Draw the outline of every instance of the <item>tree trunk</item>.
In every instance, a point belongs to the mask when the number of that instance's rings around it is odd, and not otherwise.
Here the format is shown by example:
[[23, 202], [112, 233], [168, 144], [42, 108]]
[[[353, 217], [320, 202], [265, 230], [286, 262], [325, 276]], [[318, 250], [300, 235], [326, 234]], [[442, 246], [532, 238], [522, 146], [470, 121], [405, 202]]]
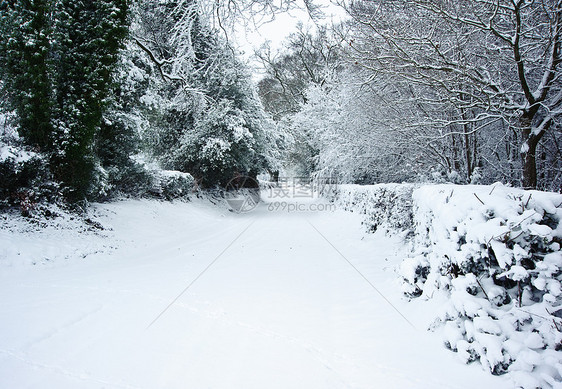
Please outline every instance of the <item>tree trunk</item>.
[[525, 189], [537, 189], [537, 177], [536, 154], [536, 150], [539, 142], [548, 126], [547, 126], [537, 133], [532, 130], [532, 119], [524, 115], [520, 120], [523, 144], [520, 151], [522, 160], [522, 187]]
[[536, 156], [535, 158], [536, 146], [536, 142], [531, 142], [531, 138], [527, 140], [528, 149], [526, 152], [522, 152], [522, 185], [524, 189], [536, 189], [537, 185]]
[[466, 114], [464, 110], [465, 109], [461, 109], [462, 117], [465, 122], [463, 125], [464, 139], [464, 149], [466, 168], [467, 183], [471, 182], [473, 172], [473, 168], [472, 164], [473, 164], [471, 153], [472, 152], [470, 143], [470, 139], [469, 134], [470, 130], [469, 126], [466, 122]]
[[[473, 165], [472, 152], [470, 138], [470, 126], [468, 123], [468, 116], [465, 108], [461, 106], [460, 108], [461, 116], [464, 122], [462, 126], [463, 131], [464, 151], [464, 156], [466, 167], [466, 175], [467, 183], [470, 184], [471, 182], [473, 171]], [[461, 100], [466, 101], [465, 95], [461, 93], [459, 97]], [[474, 150], [476, 151], [476, 147]]]

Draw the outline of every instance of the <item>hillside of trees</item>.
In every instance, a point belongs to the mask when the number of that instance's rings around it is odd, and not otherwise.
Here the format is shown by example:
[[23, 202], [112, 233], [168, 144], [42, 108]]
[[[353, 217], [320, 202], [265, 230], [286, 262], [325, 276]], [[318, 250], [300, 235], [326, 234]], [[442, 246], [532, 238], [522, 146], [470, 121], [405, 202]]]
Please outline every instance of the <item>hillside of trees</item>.
[[[289, 174], [336, 177], [344, 183], [416, 182], [490, 183], [500, 181], [515, 186], [560, 192], [562, 188], [561, 134], [562, 92], [560, 79], [562, 10], [559, 0], [438, 2], [417, 0], [399, 1], [340, 1], [347, 18], [328, 26], [314, 2], [246, 0], [210, 3], [203, 0], [103, 0], [81, 1], [53, 0], [0, 1], [0, 205], [27, 209], [40, 202], [73, 204], [110, 199], [119, 195], [175, 197], [193, 188], [222, 188], [236, 175]], [[288, 38], [282, 50], [274, 51], [266, 44], [255, 52], [266, 74], [255, 84], [252, 69], [240, 56], [228, 30], [235, 24], [301, 6], [317, 23], [315, 28], [302, 27]], [[166, 171], [176, 171], [173, 184], [166, 183]]]

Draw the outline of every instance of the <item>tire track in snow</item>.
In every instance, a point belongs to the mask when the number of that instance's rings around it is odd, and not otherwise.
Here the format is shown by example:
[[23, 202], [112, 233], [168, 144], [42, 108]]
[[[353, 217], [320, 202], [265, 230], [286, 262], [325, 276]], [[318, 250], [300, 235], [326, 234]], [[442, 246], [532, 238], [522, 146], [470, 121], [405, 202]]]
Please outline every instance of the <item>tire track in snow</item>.
[[[349, 381], [356, 374], [350, 373], [344, 375], [341, 371], [350, 369], [357, 372], [375, 369], [380, 375], [387, 377], [386, 382], [398, 381], [402, 382], [407, 381], [412, 384], [407, 387], [430, 388], [451, 388], [439, 380], [428, 381], [427, 379], [422, 381], [414, 377], [405, 377], [403, 370], [380, 364], [367, 364], [347, 355], [328, 351], [306, 340], [243, 321], [229, 318], [228, 312], [220, 307], [209, 310], [215, 304], [207, 300], [196, 299], [193, 303], [203, 305], [203, 309], [198, 308], [192, 304], [178, 302], [174, 304], [179, 308], [189, 311], [194, 314], [219, 322], [222, 326], [233, 327], [239, 327], [257, 335], [295, 346], [305, 351], [325, 369], [334, 375], [343, 387], [352, 389], [366, 388], [362, 384]], [[195, 294], [190, 294], [195, 297]]]
[[0, 354], [3, 354], [8, 357], [13, 358], [31, 367], [38, 369], [46, 370], [54, 374], [79, 381], [87, 381], [102, 385], [106, 387], [122, 389], [141, 389], [141, 387], [107, 381], [95, 377], [85, 372], [79, 373], [68, 370], [60, 366], [53, 365], [37, 362], [33, 360], [25, 353], [19, 353], [9, 350], [0, 349]]
[[52, 330], [48, 333], [33, 340], [21, 347], [27, 349], [31, 349], [57, 336], [61, 336], [70, 328], [80, 324], [104, 309], [105, 305], [101, 305], [95, 309], [80, 315], [74, 319], [68, 320], [59, 327]]

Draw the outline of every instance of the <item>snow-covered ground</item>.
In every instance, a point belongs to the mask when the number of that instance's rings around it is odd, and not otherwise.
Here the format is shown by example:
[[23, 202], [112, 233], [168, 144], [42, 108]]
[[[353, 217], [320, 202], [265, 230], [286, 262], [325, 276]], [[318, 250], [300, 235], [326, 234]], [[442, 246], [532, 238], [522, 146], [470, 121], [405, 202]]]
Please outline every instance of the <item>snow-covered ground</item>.
[[512, 385], [507, 378], [488, 375], [478, 364], [466, 365], [444, 348], [440, 337], [426, 330], [433, 313], [425, 309], [430, 305], [406, 303], [395, 270], [402, 258], [403, 244], [399, 236], [391, 238], [381, 233], [366, 235], [359, 215], [342, 211], [310, 211], [311, 200], [294, 213], [266, 202], [250, 213], [239, 215], [205, 201], [167, 203], [154, 201], [130, 200], [94, 206], [91, 218], [105, 228], [66, 219], [38, 229], [13, 218], [0, 218], [0, 388], [384, 388], [506, 388]]

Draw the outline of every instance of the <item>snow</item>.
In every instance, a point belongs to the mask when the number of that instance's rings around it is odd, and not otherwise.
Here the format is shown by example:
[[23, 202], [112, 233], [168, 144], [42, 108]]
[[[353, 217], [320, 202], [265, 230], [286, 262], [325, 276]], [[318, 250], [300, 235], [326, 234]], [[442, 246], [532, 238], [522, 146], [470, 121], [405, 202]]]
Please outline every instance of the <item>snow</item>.
[[159, 172], [163, 177], [172, 178], [178, 178], [188, 180], [193, 180], [193, 177], [188, 173], [183, 172], [174, 170], [159, 170]]
[[[559, 321], [550, 313], [560, 307], [560, 246], [554, 239], [559, 239], [562, 211], [556, 204], [562, 203], [560, 194], [515, 189], [496, 184], [491, 186], [426, 185], [413, 191], [414, 236], [412, 252], [405, 261], [409, 266], [401, 268], [406, 293], [432, 298], [435, 294], [443, 302], [445, 314], [441, 314], [433, 327], [437, 332], [442, 332], [445, 339], [454, 339], [448, 346], [459, 351], [461, 359], [469, 361], [472, 356], [478, 359], [484, 368], [497, 375], [507, 371], [517, 385], [525, 388], [537, 382], [539, 387], [550, 387], [562, 378], [555, 368], [562, 360], [560, 353], [553, 357], [549, 352], [555, 352], [560, 338]], [[425, 275], [412, 281], [412, 268]], [[533, 377], [523, 378], [522, 371]]]
[[562, 365], [562, 355], [558, 350], [562, 337], [560, 315], [562, 303], [562, 253], [560, 247], [562, 220], [562, 194], [520, 190], [497, 183], [490, 186], [468, 185], [425, 185], [406, 189], [409, 185], [342, 186], [329, 197], [333, 202], [362, 215], [365, 224], [372, 223], [386, 225], [388, 234], [395, 234], [394, 228], [406, 228], [406, 236], [410, 237], [411, 248], [397, 268], [403, 280], [402, 291], [413, 299], [412, 304], [426, 307], [426, 312], [430, 312], [424, 325], [439, 334], [447, 348], [457, 352], [458, 359], [464, 362], [478, 361], [484, 369], [492, 374], [508, 374], [514, 386], [528, 388], [557, 386], [562, 379], [557, 366]]
[[4, 162], [7, 160], [11, 160], [18, 164], [24, 163], [35, 157], [38, 157], [36, 153], [31, 152], [16, 148], [16, 147], [6, 144], [0, 140], [0, 162]]
[[412, 192], [418, 186], [414, 184], [380, 184], [376, 185], [328, 185], [323, 196], [335, 204], [342, 209], [365, 215], [362, 222], [369, 231], [375, 231], [380, 228], [393, 231], [411, 228], [412, 224], [411, 216], [412, 204]]
[[[466, 365], [443, 347], [437, 335], [426, 330], [437, 300], [413, 304], [403, 298], [395, 271], [404, 256], [404, 244], [401, 236], [387, 236], [381, 231], [366, 236], [361, 224], [361, 215], [340, 210], [333, 212], [270, 212], [267, 201], [249, 214], [235, 214], [201, 199], [171, 203], [143, 200], [129, 200], [93, 206], [86, 222], [62, 213], [42, 227], [20, 218], [5, 215], [0, 221], [0, 386], [7, 388], [188, 388], [436, 388], [511, 387], [509, 379], [491, 376], [476, 365]], [[490, 342], [487, 352], [500, 359], [497, 348]], [[458, 342], [459, 346], [469, 353], [466, 343]], [[458, 340], [459, 334], [451, 333], [451, 340]]]

